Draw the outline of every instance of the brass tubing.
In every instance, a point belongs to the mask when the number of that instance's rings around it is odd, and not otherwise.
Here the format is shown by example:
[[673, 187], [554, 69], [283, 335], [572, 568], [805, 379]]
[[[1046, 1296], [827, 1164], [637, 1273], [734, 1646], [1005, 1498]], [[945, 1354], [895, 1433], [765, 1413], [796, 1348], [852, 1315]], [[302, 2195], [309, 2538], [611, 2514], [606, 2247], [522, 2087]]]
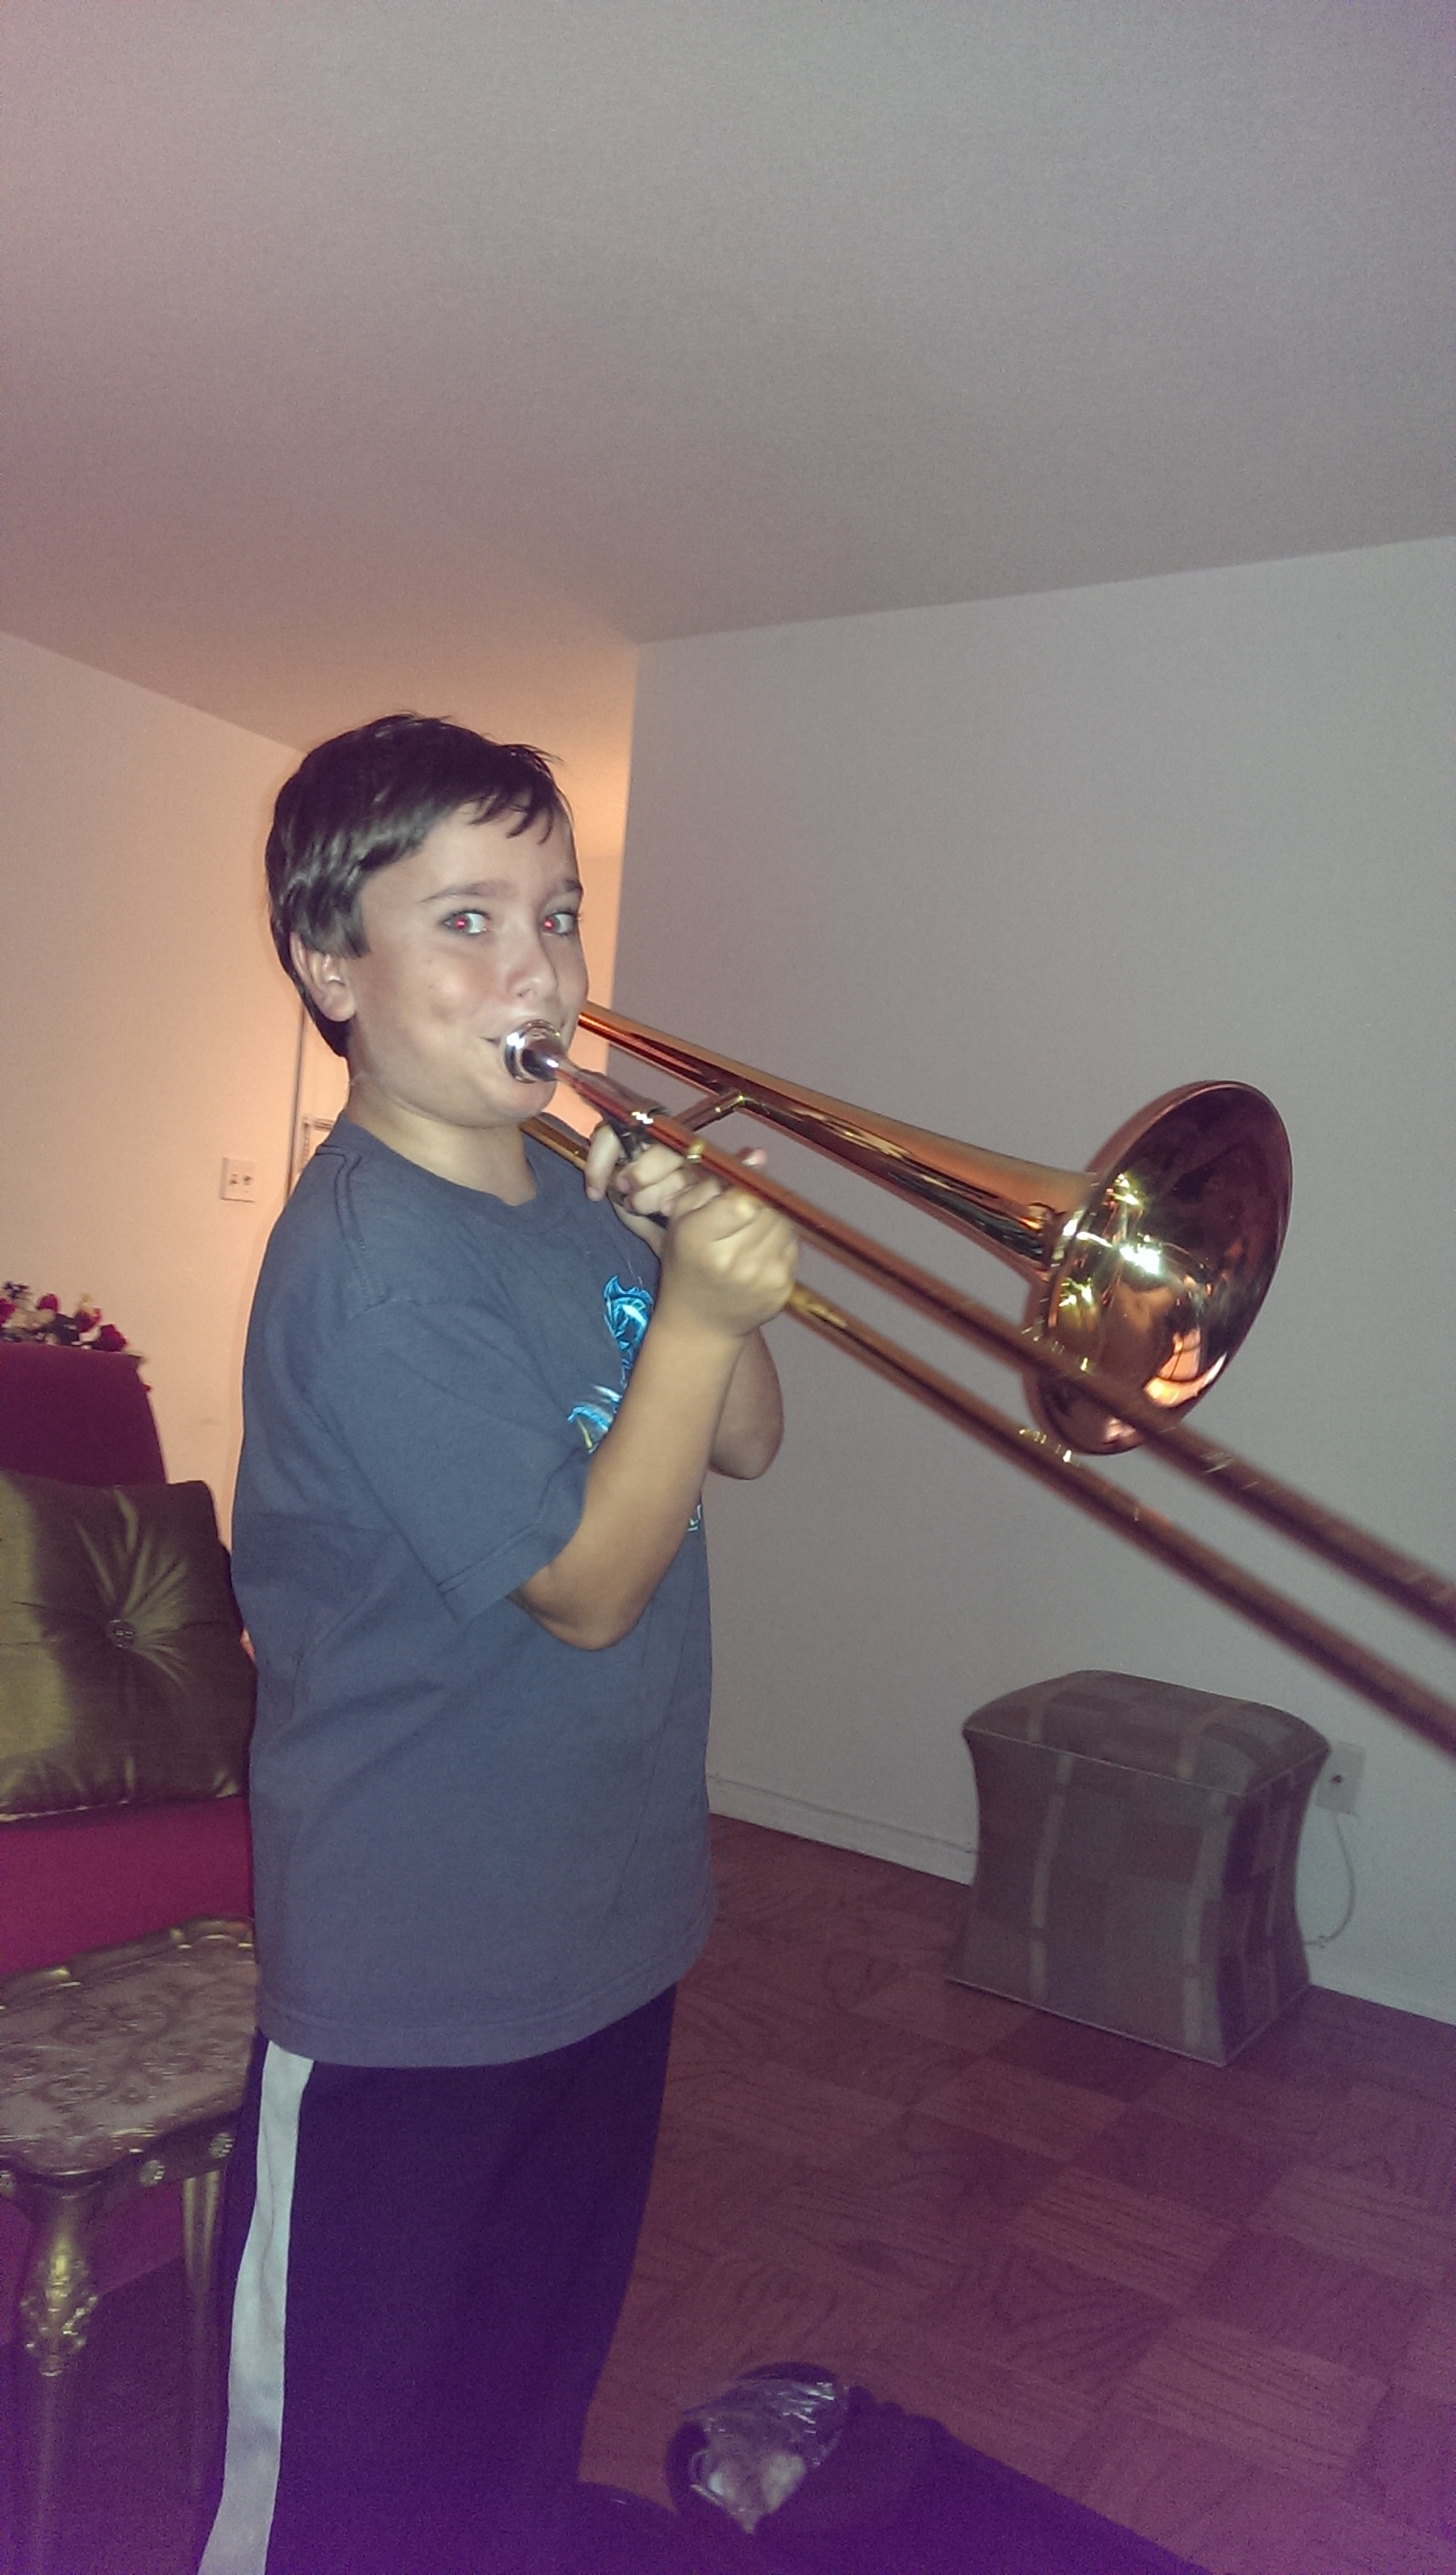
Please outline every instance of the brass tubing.
[[1054, 1259], [1064, 1221], [1083, 1199], [1089, 1174], [1053, 1171], [868, 1114], [840, 1100], [783, 1082], [727, 1058], [688, 1048], [670, 1035], [589, 1004], [583, 1009], [580, 1025], [675, 1078], [715, 1096], [712, 1117], [739, 1110], [766, 1122], [961, 1231], [968, 1231], [1026, 1278], [1046, 1274]]
[[[1344, 1572], [1448, 1638], [1456, 1638], [1456, 1582], [1305, 1496], [1231, 1450], [1168, 1418], [1138, 1390], [1127, 1388], [883, 1247], [758, 1171], [746, 1170], [723, 1149], [707, 1144], [688, 1123], [655, 1109], [650, 1132], [724, 1179], [767, 1201], [826, 1253], [943, 1325], [1019, 1368], [1032, 1367], [1089, 1393], [1131, 1422], [1169, 1465]], [[589, 1103], [607, 1115], [619, 1088], [608, 1078], [572, 1067], [567, 1077]]]
[[[959, 1427], [1046, 1481], [1308, 1660], [1447, 1751], [1456, 1750], [1456, 1706], [1279, 1593], [1142, 1502], [1079, 1463], [1046, 1435], [1016, 1421], [801, 1283], [791, 1292], [787, 1309], [823, 1337], [850, 1347], [858, 1357]], [[713, 1147], [665, 1112], [653, 1117], [651, 1134], [732, 1186], [745, 1186], [846, 1265], [1019, 1367], [1027, 1362], [1026, 1336], [1019, 1328], [768, 1179]], [[587, 1149], [580, 1137], [549, 1120], [533, 1120], [528, 1131], [564, 1159], [583, 1165]], [[614, 1088], [609, 1079], [573, 1069], [571, 1080], [589, 1104], [604, 1109]], [[1087, 1381], [1077, 1362], [1042, 1344], [1035, 1360]]]

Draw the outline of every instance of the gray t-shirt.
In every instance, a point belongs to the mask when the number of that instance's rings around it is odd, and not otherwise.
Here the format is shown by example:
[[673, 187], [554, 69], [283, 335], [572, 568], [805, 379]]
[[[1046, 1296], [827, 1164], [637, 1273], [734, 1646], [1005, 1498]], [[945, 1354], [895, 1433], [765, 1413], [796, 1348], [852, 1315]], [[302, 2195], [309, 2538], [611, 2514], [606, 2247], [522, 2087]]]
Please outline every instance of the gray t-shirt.
[[313, 1159], [272, 1236], [255, 1298], [245, 1368], [245, 1438], [233, 1528], [235, 1585], [258, 1657], [261, 1689], [251, 1772], [262, 2029], [293, 2052], [330, 2062], [404, 2066], [502, 2062], [567, 2045], [637, 2008], [672, 1983], [699, 1954], [712, 1920], [705, 1762], [710, 1675], [707, 1569], [698, 1518], [645, 1612], [616, 1646], [586, 1652], [549, 1635], [510, 1594], [561, 1550], [579, 1522], [589, 1450], [610, 1425], [651, 1308], [657, 1262], [606, 1207], [587, 1202], [579, 1173], [527, 1140], [538, 1195], [520, 1208], [430, 1175], [345, 1120]]

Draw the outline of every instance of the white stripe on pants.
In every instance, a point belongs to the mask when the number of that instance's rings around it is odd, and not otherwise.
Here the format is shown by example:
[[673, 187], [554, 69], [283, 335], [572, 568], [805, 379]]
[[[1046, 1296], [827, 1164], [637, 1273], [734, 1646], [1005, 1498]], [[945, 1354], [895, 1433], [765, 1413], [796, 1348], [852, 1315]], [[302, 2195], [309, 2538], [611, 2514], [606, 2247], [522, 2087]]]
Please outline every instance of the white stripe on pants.
[[301, 2100], [313, 2063], [270, 2042], [264, 2059], [258, 2134], [256, 2196], [238, 2279], [233, 2311], [224, 2481], [220, 2506], [198, 2575], [264, 2575], [279, 2475], [284, 2389], [284, 2343], [290, 2224]]

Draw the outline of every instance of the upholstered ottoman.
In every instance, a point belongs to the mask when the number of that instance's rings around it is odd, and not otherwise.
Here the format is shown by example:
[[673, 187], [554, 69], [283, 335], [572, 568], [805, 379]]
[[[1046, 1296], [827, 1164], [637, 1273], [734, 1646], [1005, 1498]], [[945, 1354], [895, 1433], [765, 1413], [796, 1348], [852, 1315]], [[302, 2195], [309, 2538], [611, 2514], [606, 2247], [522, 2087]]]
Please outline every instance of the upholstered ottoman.
[[1283, 2010], [1310, 1981], [1293, 1902], [1298, 1841], [1309, 1794], [1330, 1747], [1310, 1724], [1277, 1709], [1119, 1672], [1082, 1671], [1013, 1691], [973, 1713], [962, 1728], [975, 1771], [980, 1809], [979, 1853], [965, 1927], [951, 1972], [959, 1981], [1213, 2063], [1225, 2063]]

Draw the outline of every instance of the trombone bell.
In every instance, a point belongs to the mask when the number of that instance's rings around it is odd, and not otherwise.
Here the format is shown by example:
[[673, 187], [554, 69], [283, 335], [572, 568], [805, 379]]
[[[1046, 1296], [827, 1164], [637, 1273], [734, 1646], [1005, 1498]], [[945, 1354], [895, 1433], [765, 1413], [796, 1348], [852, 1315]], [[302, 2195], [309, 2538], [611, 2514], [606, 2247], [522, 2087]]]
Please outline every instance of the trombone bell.
[[[1240, 1084], [1210, 1083], [1183, 1087], [1138, 1114], [1109, 1141], [1086, 1176], [1028, 1300], [1026, 1326], [1085, 1364], [1135, 1388], [1175, 1420], [1214, 1382], [1246, 1336], [1278, 1264], [1292, 1188], [1288, 1134], [1269, 1100]], [[1042, 1426], [1066, 1446], [1087, 1453], [1109, 1453], [1138, 1444], [1141, 1434], [1067, 1381], [1037, 1371], [1032, 1363], [1025, 1380], [1028, 1399]], [[1048, 1198], [1059, 1194], [1069, 1176], [1047, 1172]]]

